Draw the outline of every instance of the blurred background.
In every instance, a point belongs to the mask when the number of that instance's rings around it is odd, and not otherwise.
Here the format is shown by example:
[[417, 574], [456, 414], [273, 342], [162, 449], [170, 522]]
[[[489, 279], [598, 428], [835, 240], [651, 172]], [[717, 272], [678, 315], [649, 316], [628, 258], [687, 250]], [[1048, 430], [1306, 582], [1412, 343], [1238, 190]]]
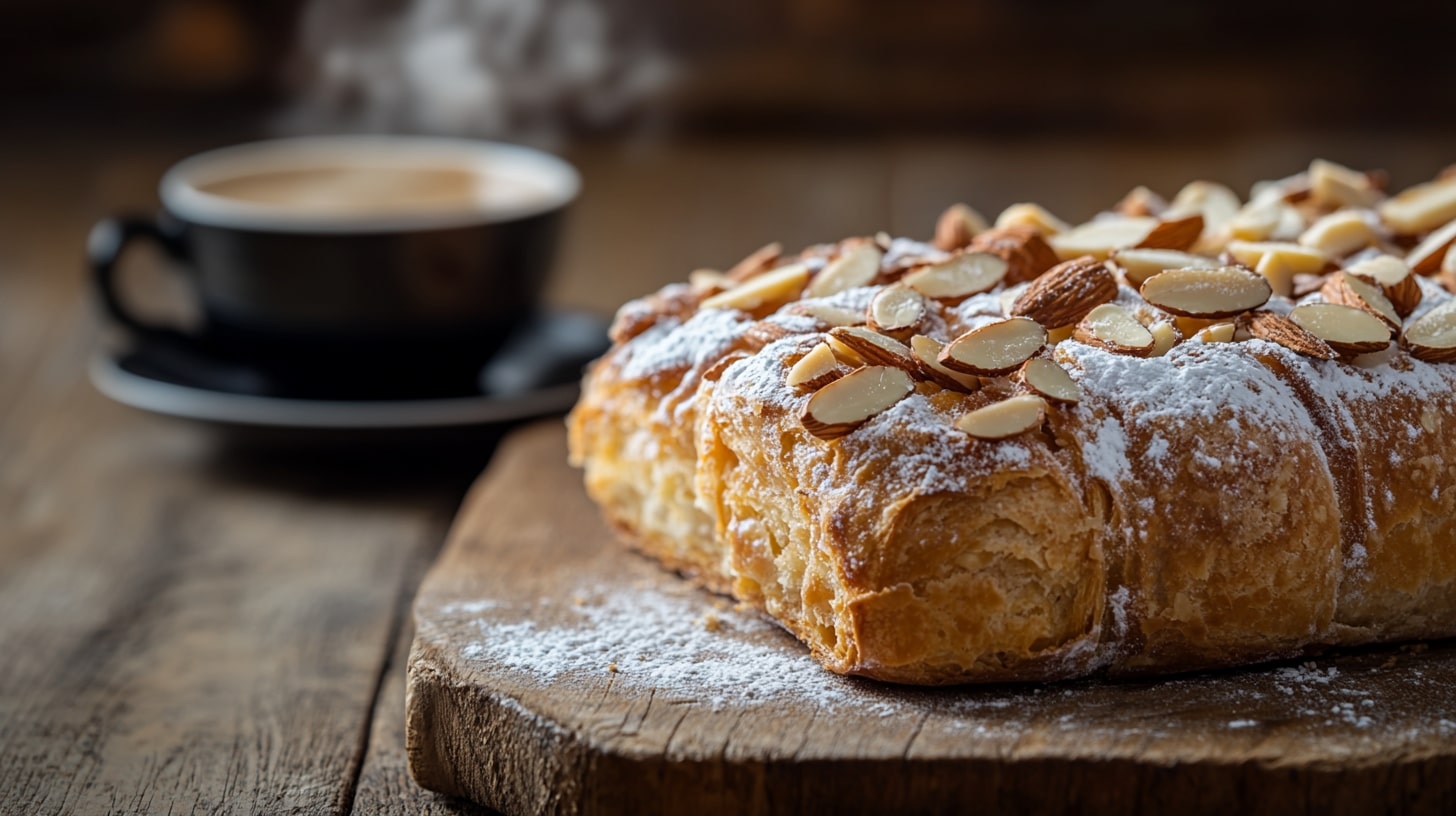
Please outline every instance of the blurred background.
[[[171, 162], [198, 149], [269, 135], [349, 131], [449, 133], [522, 141], [563, 151], [587, 170], [587, 194], [573, 224], [553, 296], [600, 309], [698, 265], [723, 265], [770, 238], [798, 244], [883, 228], [923, 235], [940, 207], [962, 198], [990, 215], [1016, 200], [1036, 199], [1068, 219], [1083, 219], [1140, 182], [1168, 195], [1194, 176], [1215, 177], [1244, 191], [1253, 180], [1296, 172], [1317, 154], [1358, 167], [1384, 167], [1398, 186], [1425, 178], [1456, 157], [1456, 62], [1449, 57], [1456, 5], [1441, 2], [1366, 4], [1355, 11], [1330, 3], [1217, 2], [1213, 3], [907, 0], [892, 4], [860, 0], [308, 0], [7, 0], [0, 8], [0, 199], [13, 267], [16, 237], [52, 228], [61, 211], [76, 213], [72, 231], [110, 209], [154, 207], [154, 177]], [[638, 244], [620, 286], [602, 286], [590, 247], [604, 239]]]

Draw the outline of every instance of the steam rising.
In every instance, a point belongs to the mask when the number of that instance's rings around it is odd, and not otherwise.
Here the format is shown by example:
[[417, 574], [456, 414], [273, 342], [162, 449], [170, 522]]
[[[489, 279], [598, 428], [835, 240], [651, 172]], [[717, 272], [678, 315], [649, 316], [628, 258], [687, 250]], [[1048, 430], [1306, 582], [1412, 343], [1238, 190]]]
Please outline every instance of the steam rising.
[[299, 101], [285, 121], [287, 128], [418, 132], [507, 138], [549, 143], [571, 127], [602, 128], [622, 122], [670, 82], [673, 66], [641, 30], [628, 30], [621, 20], [611, 19], [601, 0], [416, 0], [399, 5], [357, 0], [312, 0], [301, 25], [303, 84]]

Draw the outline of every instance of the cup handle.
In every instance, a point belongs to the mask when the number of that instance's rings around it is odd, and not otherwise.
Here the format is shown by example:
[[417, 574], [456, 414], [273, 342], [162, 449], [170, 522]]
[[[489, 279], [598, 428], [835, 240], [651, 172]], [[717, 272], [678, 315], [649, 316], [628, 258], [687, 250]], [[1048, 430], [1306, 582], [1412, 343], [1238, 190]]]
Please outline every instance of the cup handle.
[[180, 236], [167, 230], [154, 219], [138, 216], [107, 217], [94, 225], [88, 236], [87, 250], [92, 279], [104, 310], [115, 322], [130, 331], [139, 339], [172, 341], [189, 339], [190, 335], [178, 329], [151, 324], [136, 317], [123, 302], [116, 285], [118, 265], [127, 245], [134, 239], [147, 239], [153, 241], [171, 258], [186, 262], [188, 254]]

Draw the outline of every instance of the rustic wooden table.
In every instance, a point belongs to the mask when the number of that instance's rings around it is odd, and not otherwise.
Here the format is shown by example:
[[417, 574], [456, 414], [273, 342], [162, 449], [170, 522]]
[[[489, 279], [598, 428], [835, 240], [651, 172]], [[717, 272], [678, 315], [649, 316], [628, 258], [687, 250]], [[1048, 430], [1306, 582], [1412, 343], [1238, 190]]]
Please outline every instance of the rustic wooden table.
[[[410, 639], [409, 602], [469, 480], [469, 470], [357, 455], [345, 460], [242, 450], [203, 427], [143, 414], [108, 402], [86, 382], [85, 361], [100, 337], [80, 260], [86, 229], [99, 214], [153, 205], [156, 178], [176, 158], [229, 139], [107, 139], [75, 132], [62, 138], [0, 139], [0, 813], [478, 813], [478, 809], [422, 791], [406, 775], [403, 739], [403, 662]], [[1139, 182], [1171, 194], [1194, 174], [1240, 184], [1301, 169], [1315, 151], [1349, 163], [1386, 166], [1399, 184], [1420, 180], [1455, 158], [1438, 138], [1320, 135], [1186, 146], [1080, 141], [1072, 134], [1051, 144], [906, 140], [602, 145], [573, 150], [587, 188], [573, 215], [550, 297], [555, 303], [609, 312], [623, 299], [702, 266], [725, 266], [768, 239], [792, 246], [878, 229], [924, 237], [943, 205], [961, 198], [992, 214], [1012, 201], [1034, 199], [1073, 219], [1086, 217]], [[483, 442], [472, 464], [484, 465], [490, 445]], [[157, 277], [142, 260], [136, 278]]]

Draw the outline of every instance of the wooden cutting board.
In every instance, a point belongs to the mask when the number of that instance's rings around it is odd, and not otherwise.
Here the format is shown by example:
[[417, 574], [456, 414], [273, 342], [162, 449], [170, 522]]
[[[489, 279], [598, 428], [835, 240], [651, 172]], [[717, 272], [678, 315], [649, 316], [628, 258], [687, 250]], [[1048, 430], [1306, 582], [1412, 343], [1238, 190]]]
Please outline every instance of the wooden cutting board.
[[408, 675], [408, 753], [414, 778], [427, 788], [472, 799], [508, 813], [646, 813], [1041, 812], [1456, 812], [1456, 643], [1375, 649], [1320, 659], [1151, 682], [1097, 682], [920, 690], [838, 677], [821, 670], [792, 637], [723, 599], [695, 589], [615, 543], [566, 462], [564, 430], [553, 422], [526, 428], [508, 440], [466, 502], [444, 551], [423, 584], [415, 609], [417, 629]]

